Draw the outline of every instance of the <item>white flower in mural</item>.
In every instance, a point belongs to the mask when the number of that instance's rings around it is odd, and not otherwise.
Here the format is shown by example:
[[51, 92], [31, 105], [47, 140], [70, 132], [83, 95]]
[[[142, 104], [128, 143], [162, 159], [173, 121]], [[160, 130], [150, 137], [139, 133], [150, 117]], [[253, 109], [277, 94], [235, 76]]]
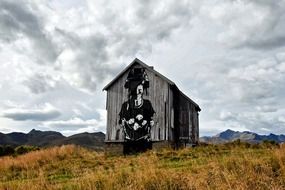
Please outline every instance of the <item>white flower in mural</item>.
[[134, 123], [134, 118], [130, 118], [132, 119], [129, 119], [128, 124], [130, 124], [130, 125]]
[[138, 123], [135, 123], [134, 126], [134, 130], [136, 130], [141, 127], [140, 126]]
[[139, 114], [136, 116], [137, 121], [138, 120], [139, 121], [143, 119], [143, 115]]

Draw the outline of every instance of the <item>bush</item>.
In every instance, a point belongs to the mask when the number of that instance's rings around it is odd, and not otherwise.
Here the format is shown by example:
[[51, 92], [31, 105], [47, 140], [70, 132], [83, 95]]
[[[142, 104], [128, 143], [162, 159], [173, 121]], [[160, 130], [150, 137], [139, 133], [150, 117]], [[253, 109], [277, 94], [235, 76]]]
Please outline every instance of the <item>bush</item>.
[[261, 144], [261, 146], [265, 147], [266, 148], [270, 148], [279, 147], [279, 143], [273, 140], [263, 140]]
[[4, 154], [4, 150], [3, 146], [0, 146], [0, 156], [3, 156]]
[[13, 147], [9, 145], [7, 145], [3, 147], [3, 155], [10, 155], [14, 154], [15, 151]]
[[32, 151], [39, 150], [39, 148], [34, 146], [24, 145], [19, 146], [15, 148], [14, 148], [10, 145], [2, 145], [4, 146], [0, 146], [0, 156], [7, 156], [12, 155], [14, 156], [24, 154]]
[[0, 156], [13, 155], [15, 152], [14, 148], [12, 146], [8, 145], [0, 145]]
[[24, 145], [22, 145], [15, 148], [15, 153], [18, 155], [24, 154], [29, 152], [32, 151], [39, 150], [39, 148], [34, 146]]

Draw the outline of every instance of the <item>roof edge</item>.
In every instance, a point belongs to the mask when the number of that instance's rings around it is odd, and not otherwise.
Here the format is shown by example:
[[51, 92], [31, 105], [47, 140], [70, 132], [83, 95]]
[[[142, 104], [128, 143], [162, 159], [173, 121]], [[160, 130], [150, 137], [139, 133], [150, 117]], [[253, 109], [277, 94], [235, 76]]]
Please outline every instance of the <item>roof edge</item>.
[[197, 111], [201, 111], [201, 109], [199, 105], [185, 94], [184, 94], [174, 83], [173, 88], [177, 89], [175, 90], [177, 91], [184, 97], [188, 100], [193, 104], [194, 104], [197, 109]]
[[196, 106], [197, 110], [197, 111], [201, 111], [201, 109], [199, 105], [190, 98], [188, 96], [178, 89], [182, 96], [183, 96]]
[[159, 73], [159, 72], [152, 68], [148, 65], [137, 58], [136, 58], [123, 70], [112, 80], [102, 89], [103, 91], [108, 89], [117, 79], [127, 71], [130, 67], [136, 63], [140, 64], [142, 66], [147, 69], [147, 70], [156, 74], [162, 78], [170, 84], [173, 85], [175, 85], [175, 83], [163, 75]]

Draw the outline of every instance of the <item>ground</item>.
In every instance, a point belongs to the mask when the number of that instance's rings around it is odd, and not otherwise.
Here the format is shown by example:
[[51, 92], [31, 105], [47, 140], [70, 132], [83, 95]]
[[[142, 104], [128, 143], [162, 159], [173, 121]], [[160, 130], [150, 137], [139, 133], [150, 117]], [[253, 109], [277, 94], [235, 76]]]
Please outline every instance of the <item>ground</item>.
[[237, 189], [285, 189], [285, 146], [268, 145], [251, 145], [238, 142], [235, 144], [203, 146], [178, 150], [172, 150], [150, 151], [141, 154], [124, 156], [110, 156], [76, 146], [70, 145], [39, 150], [15, 157], [4, 157], [0, 158], [0, 189], [27, 189], [31, 190], [50, 189], [138, 189]]

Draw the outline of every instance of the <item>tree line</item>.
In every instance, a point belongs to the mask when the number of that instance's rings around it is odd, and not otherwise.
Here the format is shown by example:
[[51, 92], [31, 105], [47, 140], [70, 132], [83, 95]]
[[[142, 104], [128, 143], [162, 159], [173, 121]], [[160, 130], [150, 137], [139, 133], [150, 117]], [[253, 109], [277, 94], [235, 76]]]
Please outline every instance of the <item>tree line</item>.
[[10, 155], [15, 156], [27, 153], [31, 151], [39, 150], [39, 147], [27, 145], [22, 145], [15, 147], [14, 147], [10, 145], [0, 145], [0, 156], [6, 156]]

